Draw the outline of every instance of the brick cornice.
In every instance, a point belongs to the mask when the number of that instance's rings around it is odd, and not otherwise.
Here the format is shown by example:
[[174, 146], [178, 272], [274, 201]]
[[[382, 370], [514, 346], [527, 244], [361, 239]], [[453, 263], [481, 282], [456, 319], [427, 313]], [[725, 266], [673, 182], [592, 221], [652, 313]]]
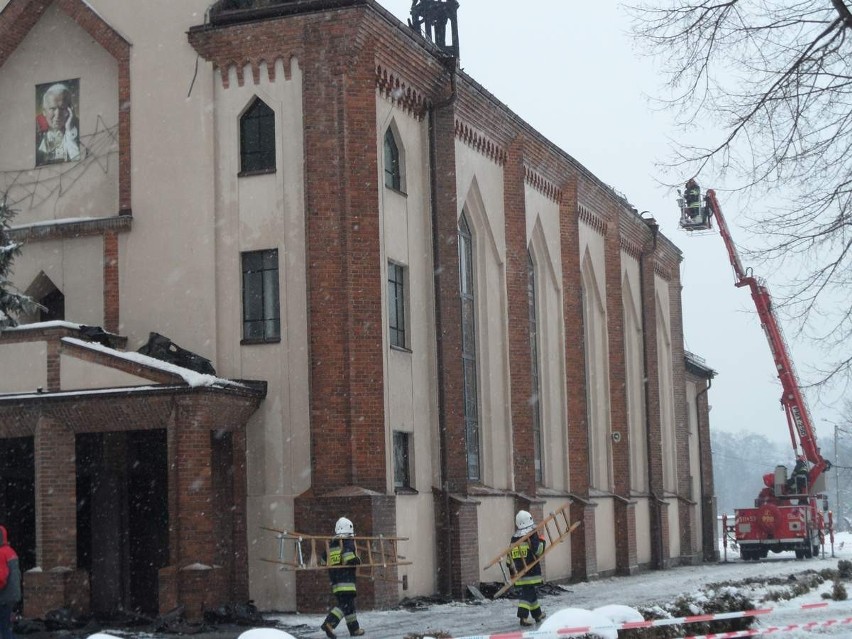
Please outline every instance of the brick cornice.
[[419, 120], [423, 118], [431, 105], [431, 101], [419, 91], [399, 78], [395, 73], [379, 64], [376, 68], [376, 84], [380, 95]]
[[506, 150], [468, 125], [457, 119], [455, 123], [455, 136], [464, 143], [491, 160], [501, 166], [505, 163], [507, 155]]
[[622, 236], [619, 239], [621, 250], [631, 257], [638, 260], [642, 254], [642, 246], [638, 243], [632, 241]]
[[582, 204], [578, 204], [578, 214], [580, 221], [584, 223], [600, 235], [606, 235], [608, 226], [606, 221], [587, 207]]
[[343, 7], [331, 11], [331, 15], [323, 13], [297, 13], [271, 16], [261, 20], [219, 25], [205, 25], [191, 28], [187, 35], [190, 45], [220, 73], [223, 87], [229, 88], [231, 68], [235, 71], [239, 87], [245, 85], [245, 68], [250, 67], [253, 81], [259, 83], [261, 67], [266, 66], [271, 81], [275, 81], [275, 66], [278, 60], [283, 60], [285, 76], [289, 78], [291, 59], [304, 60], [306, 51], [313, 41], [313, 32], [322, 31], [323, 38], [344, 42], [348, 55], [337, 56], [327, 61], [335, 73], [342, 73], [357, 62], [357, 55], [371, 38], [371, 22], [366, 19], [366, 12], [362, 3], [343, 3]]
[[525, 175], [525, 183], [528, 184], [551, 200], [558, 204], [562, 201], [562, 193], [560, 189], [552, 183], [536, 172], [528, 167], [524, 167]]
[[659, 260], [655, 260], [654, 265], [654, 273], [659, 276], [663, 279], [667, 281], [671, 281], [672, 277], [672, 272], [670, 268]]

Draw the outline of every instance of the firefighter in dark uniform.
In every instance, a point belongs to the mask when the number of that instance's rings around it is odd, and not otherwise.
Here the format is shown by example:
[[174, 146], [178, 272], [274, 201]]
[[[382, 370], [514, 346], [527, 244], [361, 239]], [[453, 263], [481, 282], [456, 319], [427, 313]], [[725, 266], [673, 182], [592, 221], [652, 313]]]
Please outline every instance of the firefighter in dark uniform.
[[329, 612], [321, 627], [329, 639], [336, 639], [335, 629], [341, 621], [345, 620], [350, 636], [360, 636], [365, 634], [358, 621], [355, 607], [356, 589], [356, 566], [361, 563], [356, 551], [354, 539], [354, 524], [348, 519], [342, 516], [335, 524], [335, 538], [330, 543], [327, 552], [322, 553], [321, 564], [331, 566], [339, 566], [328, 571], [333, 595], [335, 596], [336, 604]]
[[[518, 573], [523, 572], [525, 568], [543, 554], [546, 545], [537, 532], [518, 545], [513, 545], [534, 530], [535, 524], [532, 515], [524, 510], [520, 510], [515, 517], [516, 530], [511, 539], [512, 546], [506, 560], [510, 572], [513, 576]], [[531, 626], [539, 622], [545, 617], [537, 598], [537, 586], [543, 582], [541, 567], [540, 561], [531, 568], [523, 575], [515, 581], [514, 586], [519, 592], [519, 600], [517, 614], [521, 626]]]
[[701, 190], [694, 178], [690, 178], [685, 185], [685, 192], [684, 196], [686, 208], [686, 212], [691, 222], [698, 222], [701, 218]]

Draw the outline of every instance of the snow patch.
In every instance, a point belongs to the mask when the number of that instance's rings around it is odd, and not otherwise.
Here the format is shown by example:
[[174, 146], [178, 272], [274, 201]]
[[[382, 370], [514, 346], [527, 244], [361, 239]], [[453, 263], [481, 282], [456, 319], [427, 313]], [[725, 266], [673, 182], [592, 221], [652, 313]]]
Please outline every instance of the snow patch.
[[615, 623], [608, 616], [588, 610], [579, 608], [563, 608], [550, 616], [539, 626], [539, 631], [556, 633], [560, 637], [581, 637], [592, 629], [602, 639], [618, 639], [618, 634]]
[[296, 639], [288, 633], [281, 630], [269, 628], [257, 628], [246, 631], [239, 635], [238, 639]]

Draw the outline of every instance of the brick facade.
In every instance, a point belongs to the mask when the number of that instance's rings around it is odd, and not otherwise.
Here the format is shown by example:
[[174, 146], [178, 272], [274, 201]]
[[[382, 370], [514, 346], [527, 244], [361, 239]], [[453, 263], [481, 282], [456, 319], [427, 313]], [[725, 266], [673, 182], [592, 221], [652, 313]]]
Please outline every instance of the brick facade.
[[[167, 565], [159, 571], [159, 606], [162, 613], [182, 604], [189, 618], [198, 619], [206, 609], [247, 597], [246, 546], [245, 436], [241, 430], [263, 397], [261, 388], [194, 388], [174, 382], [174, 373], [161, 372], [161, 388], [154, 384], [146, 390], [113, 390], [92, 395], [46, 391], [42, 396], [5, 396], [0, 403], [0, 437], [33, 437], [36, 527], [36, 558], [39, 571], [27, 571], [24, 576], [24, 615], [42, 618], [48, 611], [65, 606], [78, 614], [89, 613], [94, 602], [89, 599], [94, 579], [105, 579], [105, 573], [81, 569], [78, 564], [78, 480], [81, 474], [76, 446], [83, 435], [101, 433], [111, 436], [105, 442], [99, 467], [110, 468], [119, 482], [126, 482], [122, 434], [163, 429], [168, 434], [167, 458], [161, 461], [168, 470], [168, 537], [163, 547]], [[60, 364], [58, 354], [63, 348], [93, 362], [109, 364], [110, 354], [61, 340], [66, 336], [80, 337], [79, 331], [69, 327], [0, 334], [0, 347], [8, 341], [18, 343], [48, 341], [46, 352], [58, 380]], [[100, 503], [108, 511], [125, 508], [114, 497]], [[102, 513], [99, 526], [109, 528], [116, 520]], [[141, 375], [144, 370], [135, 364], [135, 371]]]
[[[115, 462], [130, 449], [122, 434], [153, 429], [164, 432], [168, 556], [155, 575], [160, 611], [182, 605], [194, 619], [213, 606], [251, 597], [259, 558], [247, 541], [264, 521], [249, 521], [251, 498], [257, 511], [284, 501], [288, 527], [309, 535], [330, 536], [338, 516], [352, 518], [359, 536], [396, 536], [409, 500], [429, 504], [417, 517], [434, 525], [416, 531], [427, 538], [424, 562], [411, 569], [433, 574], [436, 590], [461, 598], [483, 578], [479, 552], [493, 531], [483, 513], [501, 512], [500, 530], [510, 525], [514, 510], [525, 508], [539, 521], [556, 502], [570, 503], [570, 518], [583, 524], [564, 545], [571, 556], [559, 578], [580, 581], [611, 573], [626, 574], [712, 556], [712, 487], [706, 393], [697, 398], [702, 461], [696, 469], [690, 458], [679, 270], [680, 252], [618, 194], [522, 120], [461, 70], [458, 63], [372, 2], [358, 0], [271, 2], [258, 9], [224, 10], [217, 4], [207, 24], [187, 24], [188, 41], [212, 77], [211, 98], [239, 88], [299, 81], [300, 131], [285, 131], [303, 142], [304, 280], [301, 287], [283, 288], [288, 309], [306, 304], [305, 333], [301, 342], [290, 332], [281, 337], [287, 350], [307, 352], [304, 429], [289, 431], [310, 441], [310, 453], [279, 473], [250, 465], [251, 443], [262, 449], [300, 418], [290, 404], [278, 414], [271, 409], [245, 428], [265, 394], [255, 386], [193, 387], [175, 373], [62, 338], [81, 336], [72, 328], [44, 328], [28, 337], [14, 331], [0, 335], [0, 346], [39, 340], [46, 342], [46, 395], [0, 398], [0, 437], [32, 437], [34, 444], [38, 573], [26, 573], [27, 615], [36, 616], [61, 603], [82, 611], [101, 605], [98, 568], [78, 565], [77, 536], [74, 453], [81, 437], [119, 433], [115, 450], [97, 438], [88, 441]], [[406, 177], [423, 186], [419, 204], [427, 214], [430, 312], [426, 366], [435, 379], [427, 391], [435, 411], [410, 427], [429, 431], [414, 458], [429, 469], [415, 496], [394, 494], [391, 402], [383, 291], [388, 243], [384, 221], [382, 136], [376, 110], [388, 106], [420, 136], [425, 173]], [[459, 184], [471, 166], [494, 212], [494, 285], [484, 315], [506, 334], [483, 377], [498, 377], [507, 394], [490, 407], [494, 422], [507, 421], [502, 450], [487, 452], [509, 467], [504, 484], [491, 486], [468, 478], [459, 284], [458, 222], [464, 197]], [[131, 89], [130, 45], [81, 0], [52, 0], [118, 63], [118, 214], [110, 220], [64, 222], [18, 231], [35, 242], [95, 234], [103, 239], [103, 325], [111, 334], [131, 321], [120, 302], [136, 294], [122, 270], [131, 231], [130, 109]], [[536, 482], [527, 260], [530, 248], [531, 190], [553, 210], [548, 249], [559, 254], [554, 266], [557, 346], [548, 343], [547, 356], [560, 359], [557, 391], [564, 449], [553, 452], [566, 476], [557, 488]], [[624, 255], [638, 263], [642, 333], [647, 485], [635, 493], [631, 479], [631, 436], [626, 393], [630, 365], [625, 354]], [[581, 245], [590, 236], [601, 248], [608, 396], [587, 381]], [[115, 388], [97, 395], [63, 393], [61, 363], [65, 357], [151, 382], [144, 392]], [[50, 0], [11, 0], [0, 16], [0, 68], [50, 5]], [[297, 571], [285, 578], [298, 611], [321, 611], [330, 602], [326, 572]], [[237, 316], [226, 300], [215, 300], [217, 328], [204, 338], [231, 369], [242, 371], [252, 358], [221, 328]], [[383, 608], [398, 603], [402, 568], [391, 567], [383, 579], [359, 581], [359, 608]], [[592, 485], [590, 450], [604, 440], [611, 486]], [[673, 428], [677, 481], [673, 495], [664, 484], [664, 434]], [[659, 325], [670, 326], [671, 380], [661, 379]], [[240, 212], [229, 191], [211, 198], [216, 223]], [[673, 386], [673, 423], [667, 423], [660, 396], [666, 382]], [[226, 273], [216, 294], [238, 299], [240, 283]], [[277, 402], [294, 388], [286, 370], [275, 379]], [[673, 558], [669, 521], [676, 506], [680, 553]], [[254, 452], [259, 467], [287, 460], [280, 450], [271, 455]], [[215, 258], [243, 249], [218, 236]], [[688, 478], [698, 474], [703, 490], [698, 510]], [[267, 238], [271, 244], [292, 260], [292, 247], [283, 238]], [[589, 423], [602, 403], [609, 423]], [[215, 168], [236, 158], [216, 155], [208, 160]], [[671, 303], [659, 319], [657, 302], [662, 294]], [[189, 320], [169, 308], [168, 322]], [[116, 482], [131, 482], [115, 463]], [[283, 357], [264, 370], [288, 367]], [[211, 154], [231, 143], [218, 139]], [[122, 339], [112, 334], [112, 346], [122, 349]], [[137, 183], [134, 193], [157, 186]]]

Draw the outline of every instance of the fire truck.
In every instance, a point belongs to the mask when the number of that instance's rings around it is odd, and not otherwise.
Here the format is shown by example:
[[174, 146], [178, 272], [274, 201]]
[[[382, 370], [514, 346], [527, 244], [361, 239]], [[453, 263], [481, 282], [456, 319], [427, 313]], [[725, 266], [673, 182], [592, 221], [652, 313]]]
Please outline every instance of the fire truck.
[[735, 509], [735, 522], [727, 531], [739, 545], [741, 558], [746, 561], [763, 559], [771, 552], [794, 551], [798, 559], [817, 556], [825, 539], [827, 499], [824, 473], [832, 466], [823, 458], [818, 447], [810, 413], [800, 388], [788, 349], [773, 309], [771, 298], [763, 280], [754, 277], [750, 269], [744, 269], [714, 190], [708, 189], [703, 196], [695, 180], [690, 179], [678, 199], [681, 212], [679, 227], [691, 233], [712, 230], [715, 223], [724, 242], [735, 277], [735, 286], [749, 289], [770, 348], [782, 389], [781, 404], [784, 410], [796, 462], [793, 471], [789, 474], [786, 466], [780, 465], [763, 476], [764, 485], [752, 507]]

